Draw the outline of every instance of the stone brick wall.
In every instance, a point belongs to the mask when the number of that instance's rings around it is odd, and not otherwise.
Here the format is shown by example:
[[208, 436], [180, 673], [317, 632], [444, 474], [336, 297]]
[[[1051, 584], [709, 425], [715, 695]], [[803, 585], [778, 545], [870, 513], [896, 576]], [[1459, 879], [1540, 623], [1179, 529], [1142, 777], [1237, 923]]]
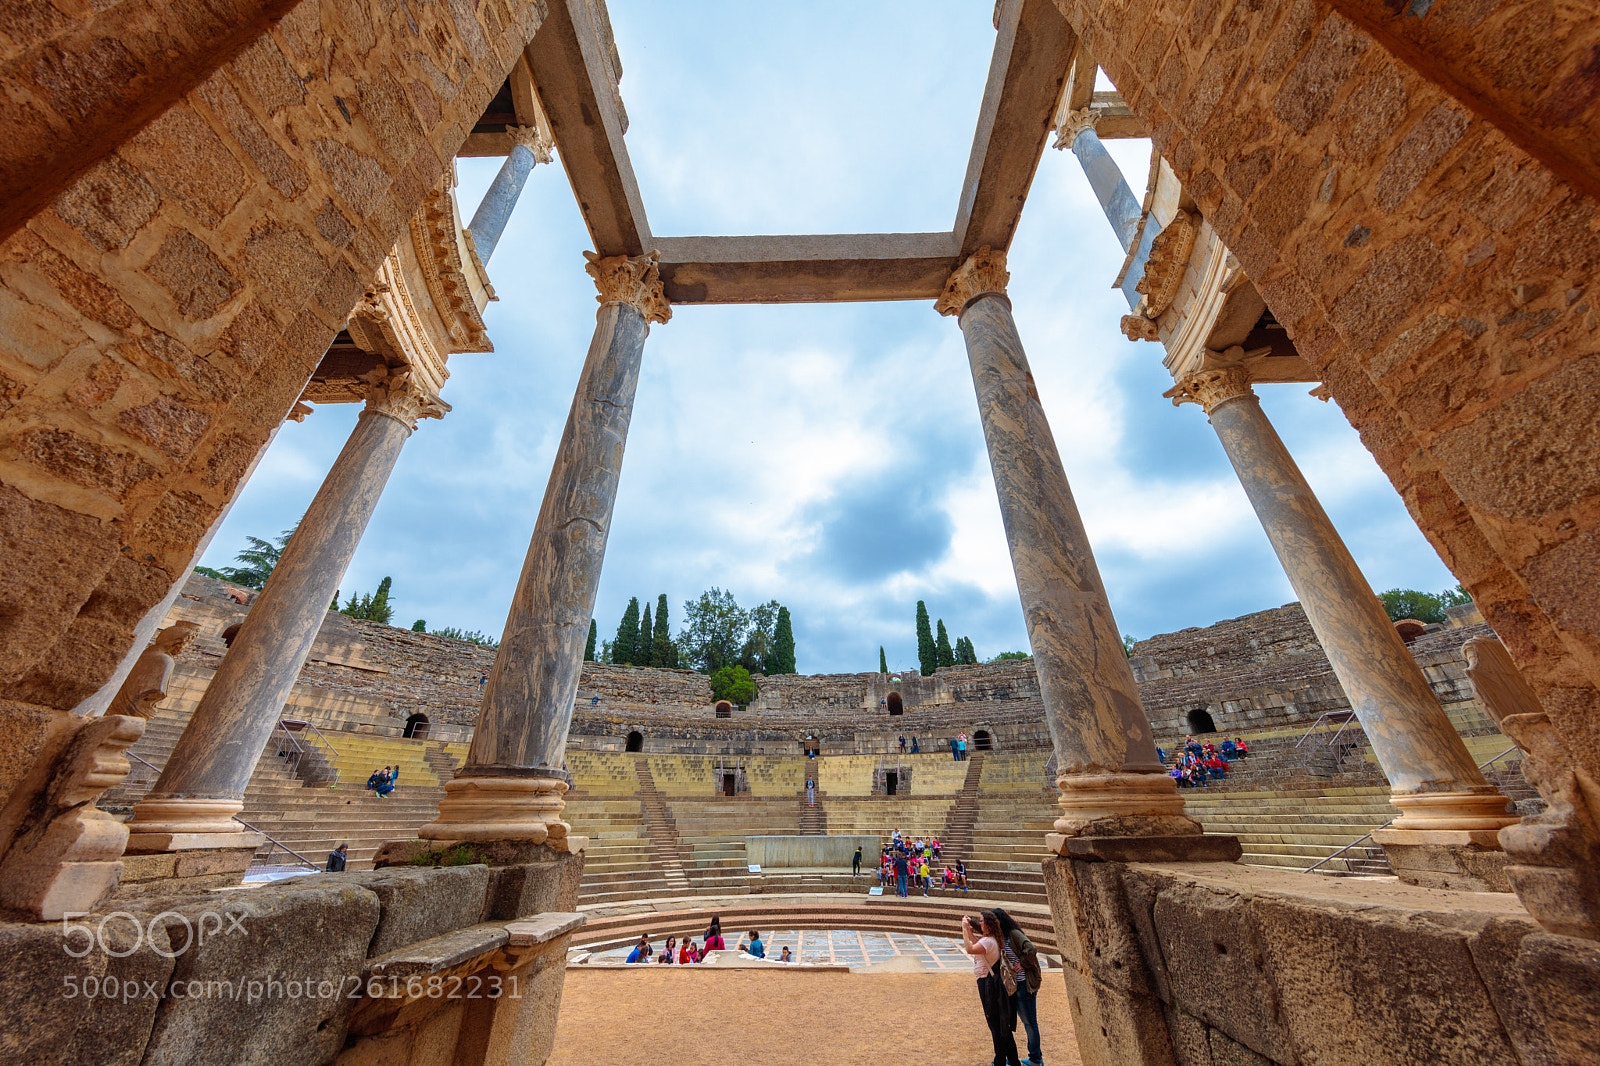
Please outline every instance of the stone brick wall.
[[197, 544], [290, 407], [406, 220], [436, 183], [545, 13], [537, 0], [387, 6], [319, 0], [216, 4], [129, 2], [107, 5], [36, 5], [0, 26], [0, 77], [6, 92], [0, 231], [0, 415], [0, 543], [8, 563], [0, 577], [0, 696], [68, 710], [97, 689], [128, 650], [134, 625], [188, 571]]
[[1592, 289], [1600, 264], [1590, 117], [1595, 103], [1594, 24], [1585, 11], [1549, 0], [1496, 4], [1389, 5], [1365, 0], [1200, 0], [1055, 0], [1238, 261], [1403, 497], [1414, 518], [1510, 649], [1578, 761], [1600, 774], [1600, 506], [1600, 357], [1592, 343], [1600, 318]]

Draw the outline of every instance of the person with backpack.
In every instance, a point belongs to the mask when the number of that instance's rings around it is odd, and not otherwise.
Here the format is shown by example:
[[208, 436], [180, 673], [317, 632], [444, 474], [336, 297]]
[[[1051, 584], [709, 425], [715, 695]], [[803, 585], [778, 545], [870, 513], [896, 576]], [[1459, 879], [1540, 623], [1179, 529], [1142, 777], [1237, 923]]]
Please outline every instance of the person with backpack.
[[1037, 1010], [1037, 995], [1042, 979], [1036, 948], [1017, 922], [1004, 909], [996, 907], [993, 912], [1004, 935], [1003, 952], [1007, 964], [1012, 966], [1016, 985], [1016, 992], [1013, 998], [1026, 1033], [1029, 1058], [1022, 1060], [1022, 1066], [1042, 1066], [1042, 1059]]
[[980, 1002], [993, 1042], [993, 1066], [1020, 1066], [1014, 1035], [1017, 1012], [1013, 992], [1005, 986], [1012, 978], [1006, 966], [1001, 943], [1005, 940], [993, 911], [984, 911], [976, 920], [971, 916], [963, 916], [961, 924], [963, 951], [972, 957]]

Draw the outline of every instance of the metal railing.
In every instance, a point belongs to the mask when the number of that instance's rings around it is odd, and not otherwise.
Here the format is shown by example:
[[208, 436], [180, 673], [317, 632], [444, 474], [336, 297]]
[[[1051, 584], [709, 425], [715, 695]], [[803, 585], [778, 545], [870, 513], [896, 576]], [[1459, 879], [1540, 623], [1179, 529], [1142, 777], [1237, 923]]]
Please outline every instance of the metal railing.
[[278, 841], [270, 835], [236, 815], [232, 818], [248, 829], [261, 835], [272, 845], [265, 858], [257, 856], [252, 860], [251, 868], [261, 868], [275, 865], [270, 861], [276, 850], [281, 848], [285, 853], [295, 858], [298, 864], [308, 867], [314, 871], [320, 871], [323, 867]]
[[[336, 758], [340, 755], [339, 751], [319, 728], [310, 720], [298, 720], [280, 719], [279, 724], [287, 733], [307, 729], [321, 741], [321, 746], [326, 748], [327, 752]], [[327, 787], [337, 787], [340, 775], [339, 765], [331, 759], [324, 759], [332, 773], [332, 777]], [[317, 746], [311, 742], [308, 735], [306, 743], [313, 748]]]
[[1302, 871], [1308, 873], [1313, 872], [1319, 867], [1338, 857], [1366, 840], [1371, 840], [1372, 834], [1393, 824], [1393, 819], [1365, 834], [1309, 867]]
[[1352, 722], [1356, 722], [1359, 730], [1359, 723], [1353, 710], [1325, 712], [1319, 716], [1296, 743], [1295, 747], [1299, 749], [1305, 742], [1318, 732], [1318, 728], [1325, 723], [1331, 725], [1335, 723], [1340, 723], [1340, 728], [1325, 742], [1324, 747], [1332, 747], [1349, 727]]

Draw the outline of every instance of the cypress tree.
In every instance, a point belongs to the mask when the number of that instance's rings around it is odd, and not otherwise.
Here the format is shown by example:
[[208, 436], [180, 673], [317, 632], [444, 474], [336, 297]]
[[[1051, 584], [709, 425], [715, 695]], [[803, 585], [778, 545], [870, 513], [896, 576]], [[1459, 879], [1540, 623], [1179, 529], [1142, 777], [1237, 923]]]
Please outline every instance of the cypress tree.
[[637, 665], [646, 666], [658, 665], [654, 660], [654, 630], [650, 606], [647, 602], [643, 607], [637, 649]]
[[932, 634], [928, 612], [924, 601], [917, 602], [916, 621], [916, 630], [920, 673], [924, 676], [932, 676], [938, 665], [937, 648]]
[[597, 638], [597, 625], [594, 619], [591, 619], [584, 657], [584, 661], [589, 662], [595, 661]]
[[938, 667], [951, 666], [955, 664], [955, 659], [946, 628], [941, 618], [937, 624], [936, 652]]
[[633, 664], [636, 660], [636, 648], [639, 630], [639, 606], [637, 597], [632, 597], [619, 624], [615, 641], [613, 643], [611, 661], [615, 664]]
[[887, 675], [889, 673], [886, 658], [884, 647], [880, 645], [879, 667], [880, 673]]
[[654, 618], [654, 630], [652, 643], [653, 665], [665, 668], [676, 668], [678, 664], [677, 659], [677, 649], [671, 638], [669, 621], [667, 597], [664, 593], [659, 595]]
[[958, 639], [956, 650], [956, 661], [958, 665], [976, 665], [978, 661], [973, 644], [969, 637], [963, 637]]
[[765, 674], [796, 674], [796, 658], [791, 616], [788, 608], [780, 606], [775, 626], [772, 652], [765, 664]]

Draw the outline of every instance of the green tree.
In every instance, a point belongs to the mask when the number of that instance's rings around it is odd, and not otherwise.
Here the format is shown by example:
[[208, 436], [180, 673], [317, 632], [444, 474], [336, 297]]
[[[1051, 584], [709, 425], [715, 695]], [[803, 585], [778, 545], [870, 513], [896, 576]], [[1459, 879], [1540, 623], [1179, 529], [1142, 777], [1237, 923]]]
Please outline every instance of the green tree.
[[427, 633], [426, 619], [417, 619], [411, 627], [411, 631], [422, 633]]
[[938, 666], [938, 654], [931, 628], [928, 612], [924, 601], [919, 600], [917, 604], [916, 619], [916, 629], [919, 665], [922, 676], [932, 676]]
[[632, 597], [623, 615], [618, 627], [616, 637], [612, 644], [612, 656], [610, 661], [616, 664], [634, 664], [637, 660], [637, 646], [640, 623], [639, 605], [637, 597]]
[[737, 704], [747, 704], [755, 698], [757, 689], [751, 674], [743, 665], [732, 664], [720, 668], [712, 673], [709, 680], [714, 700], [725, 700]]
[[1391, 621], [1413, 619], [1430, 624], [1443, 623], [1446, 619], [1445, 612], [1447, 608], [1470, 602], [1470, 597], [1458, 583], [1454, 588], [1434, 594], [1411, 589], [1391, 589], [1380, 594], [1380, 598]]
[[466, 631], [456, 627], [447, 627], [432, 631], [432, 635], [458, 640], [484, 647], [498, 647], [500, 640], [480, 631]]
[[658, 598], [654, 620], [654, 631], [652, 637], [652, 652], [654, 665], [666, 668], [676, 668], [678, 664], [677, 648], [671, 637], [666, 593], [661, 593]]
[[589, 662], [595, 661], [597, 634], [597, 625], [595, 620], [591, 618], [591, 623], [589, 628], [584, 656], [584, 661]]
[[1132, 635], [1124, 634], [1122, 639], [1125, 652], [1125, 656], [1131, 659], [1132, 652], [1137, 641]]
[[879, 669], [880, 673], [887, 675], [888, 669], [884, 647], [880, 645], [879, 664]]
[[655, 666], [654, 653], [653, 625], [650, 605], [646, 602], [642, 609], [639, 636], [636, 646], [637, 665], [644, 666]]
[[989, 661], [994, 662], [1029, 659], [1031, 656], [1028, 652], [1020, 651], [1012, 651], [1008, 652], [1002, 652]]
[[951, 666], [955, 664], [954, 654], [944, 622], [941, 618], [937, 623], [936, 655], [938, 667]]
[[247, 535], [248, 547], [235, 557], [235, 561], [246, 565], [240, 567], [223, 567], [219, 573], [225, 580], [248, 587], [262, 588], [281, 557], [296, 529], [292, 527], [282, 532], [273, 542]]
[[779, 606], [774, 632], [772, 650], [764, 666], [763, 672], [768, 675], [789, 674], [796, 673], [796, 658], [791, 616], [787, 607]]
[[683, 662], [702, 672], [712, 673], [737, 661], [744, 645], [751, 614], [739, 607], [733, 593], [714, 587], [704, 592], [697, 601], [686, 601], [684, 627], [680, 632], [678, 643]]
[[978, 661], [972, 642], [969, 637], [960, 637], [957, 642], [955, 652], [955, 659], [956, 665], [976, 665]]
[[339, 612], [351, 617], [387, 624], [391, 623], [393, 608], [389, 601], [389, 595], [393, 580], [387, 576], [381, 581], [375, 593], [362, 595], [352, 594], [344, 607]]
[[227, 580], [223, 573], [210, 567], [200, 566], [195, 566], [193, 572], [209, 577], [217, 579]]
[[780, 608], [778, 602], [773, 600], [759, 605], [748, 612], [748, 621], [745, 640], [740, 651], [739, 662], [752, 672], [764, 672], [772, 653], [777, 616]]

